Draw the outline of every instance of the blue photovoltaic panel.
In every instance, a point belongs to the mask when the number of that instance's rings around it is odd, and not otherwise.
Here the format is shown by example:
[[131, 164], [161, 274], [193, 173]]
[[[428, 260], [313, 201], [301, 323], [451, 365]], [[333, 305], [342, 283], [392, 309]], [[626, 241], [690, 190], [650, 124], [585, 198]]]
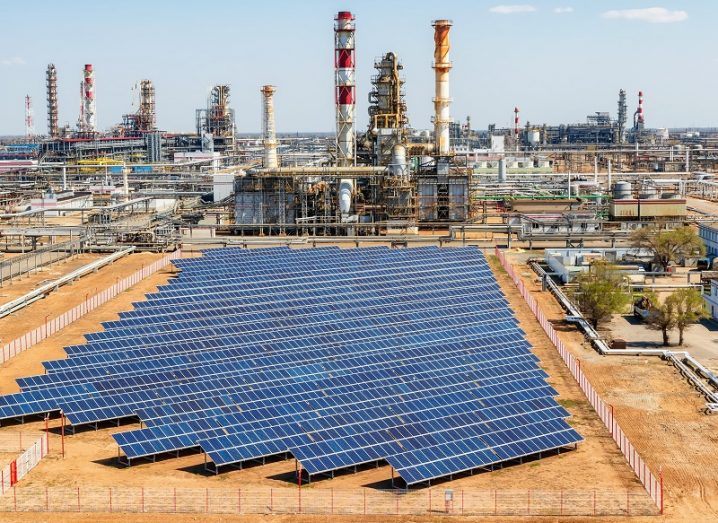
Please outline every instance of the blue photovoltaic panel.
[[207, 251], [202, 258], [175, 260], [181, 274], [117, 320], [104, 323], [104, 331], [86, 335], [87, 344], [67, 347], [68, 359], [44, 362], [46, 374], [18, 380], [23, 392], [0, 398], [0, 419], [61, 409], [74, 426], [137, 415], [146, 427], [113, 435], [129, 459], [200, 446], [218, 466], [290, 451], [311, 475], [384, 458], [411, 484], [576, 443], [582, 439], [564, 420], [569, 414], [553, 400], [556, 393], [548, 384], [481, 252], [473, 248], [440, 249], [433, 247], [397, 250], [382, 247], [350, 250], [331, 248], [296, 250], [281, 248], [249, 250], [233, 248]]

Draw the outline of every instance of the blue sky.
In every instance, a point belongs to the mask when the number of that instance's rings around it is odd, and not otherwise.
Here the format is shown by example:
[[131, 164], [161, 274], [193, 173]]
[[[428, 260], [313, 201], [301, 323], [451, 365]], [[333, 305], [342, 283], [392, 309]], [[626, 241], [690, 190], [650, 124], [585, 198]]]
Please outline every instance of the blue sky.
[[275, 84], [278, 131], [333, 131], [333, 17], [338, 10], [351, 10], [357, 17], [358, 123], [366, 126], [367, 96], [374, 58], [389, 50], [397, 52], [405, 67], [407, 101], [411, 125], [421, 129], [431, 126], [433, 86], [431, 20], [439, 18], [452, 18], [452, 116], [462, 119], [469, 113], [475, 128], [511, 125], [513, 106], [520, 106], [522, 122], [553, 123], [583, 121], [593, 111], [616, 111], [618, 89], [628, 90], [629, 114], [635, 109], [638, 89], [644, 89], [647, 126], [718, 126], [718, 104], [714, 101], [718, 78], [718, 0], [510, 0], [505, 2], [477, 0], [370, 0], [240, 1], [216, 0], [212, 2], [160, 1], [87, 2], [38, 0], [0, 3], [0, 134], [24, 133], [24, 95], [33, 96], [36, 131], [46, 130], [45, 67], [51, 61], [58, 67], [60, 122], [76, 123], [83, 63], [95, 65], [98, 126], [104, 129], [118, 122], [131, 107], [131, 87], [143, 77], [155, 81], [158, 119], [161, 129], [190, 132], [194, 127], [194, 109], [203, 106], [209, 88], [216, 83], [230, 83], [239, 132], [258, 132], [261, 125], [260, 86]]

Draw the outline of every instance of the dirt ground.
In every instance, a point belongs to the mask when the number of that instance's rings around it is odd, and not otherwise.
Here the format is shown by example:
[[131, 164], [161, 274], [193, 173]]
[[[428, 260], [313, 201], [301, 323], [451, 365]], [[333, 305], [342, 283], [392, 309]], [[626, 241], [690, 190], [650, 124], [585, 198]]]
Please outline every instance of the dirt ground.
[[665, 503], [667, 519], [674, 521], [717, 521], [718, 515], [718, 417], [705, 415], [702, 410], [705, 405], [704, 398], [692, 389], [673, 367], [657, 358], [645, 357], [599, 356], [574, 327], [564, 322], [564, 313], [552, 295], [540, 290], [540, 283], [530, 269], [521, 263], [519, 272], [527, 285], [531, 286], [542, 307], [574, 354], [581, 359], [581, 366], [595, 388], [614, 408], [615, 418], [653, 471], [662, 470], [665, 480]]
[[[559, 391], [558, 399], [572, 414], [571, 423], [587, 440], [575, 450], [491, 472], [461, 477], [440, 484], [441, 488], [524, 489], [612, 489], [641, 488], [638, 482], [547, 338], [509, 279], [499, 271], [495, 272], [544, 368], [550, 374], [549, 383]], [[294, 486], [294, 460], [281, 460], [215, 475], [204, 472], [202, 454], [190, 453], [179, 458], [169, 457], [155, 462], [140, 462], [129, 468], [117, 466], [117, 447], [110, 436], [113, 432], [137, 428], [135, 424], [81, 431], [65, 438], [65, 459], [60, 454], [59, 420], [51, 420], [50, 454], [22, 482], [22, 486], [134, 486], [157, 487], [207, 487], [270, 486], [280, 488]], [[99, 322], [115, 319], [118, 312], [131, 309], [131, 305], [169, 279], [172, 270], [164, 270], [142, 282], [49, 339], [6, 363], [0, 374], [0, 393], [16, 392], [15, 378], [43, 372], [40, 361], [64, 357], [63, 346], [84, 342], [83, 333], [101, 330]], [[16, 321], [24, 322], [22, 328], [14, 328], [14, 322], [5, 322], [7, 329], [22, 330], [35, 319], [62, 312], [82, 299], [85, 292], [106, 287], [118, 277], [124, 276], [156, 259], [156, 255], [136, 254], [122, 260], [90, 276], [27, 308]], [[390, 468], [363, 467], [356, 473], [342, 473], [331, 479], [313, 481], [307, 488], [352, 488], [356, 487], [389, 488]], [[45, 424], [41, 421], [30, 421], [26, 424], [1, 427], [0, 431], [40, 431]], [[302, 521], [331, 521], [320, 517], [301, 517]], [[412, 521], [431, 521], [437, 518], [411, 517]], [[276, 516], [267, 519], [273, 521], [297, 521]], [[255, 517], [244, 517], [237, 521], [260, 520]], [[33, 521], [42, 521], [42, 515], [38, 513]], [[385, 516], [380, 522], [393, 519]]]
[[[4, 344], [41, 325], [84, 301], [88, 297], [102, 291], [117, 281], [154, 262], [160, 255], [149, 253], [137, 253], [122, 258], [96, 272], [84, 276], [79, 280], [61, 287], [44, 298], [37, 301], [18, 311], [0, 319], [0, 343]], [[4, 303], [25, 294], [47, 280], [53, 280], [101, 257], [96, 254], [83, 254], [72, 259], [49, 266], [38, 272], [0, 289], [0, 303]], [[61, 349], [53, 353], [52, 358], [65, 357], [57, 336], [29, 350], [37, 352], [45, 350], [52, 346]], [[7, 362], [1, 367], [0, 381], [10, 374], [6, 370]], [[18, 361], [35, 357], [22, 355]], [[76, 324], [63, 331], [59, 336], [80, 324]], [[122, 303], [120, 298], [116, 298], [117, 304]], [[105, 304], [109, 306], [112, 311], [113, 304]]]
[[0, 288], [0, 304], [5, 303], [21, 296], [31, 291], [37, 287], [52, 280], [57, 279], [83, 266], [101, 258], [101, 254], [84, 253], [79, 255], [47, 265], [29, 273], [15, 278], [11, 281], [5, 281]]

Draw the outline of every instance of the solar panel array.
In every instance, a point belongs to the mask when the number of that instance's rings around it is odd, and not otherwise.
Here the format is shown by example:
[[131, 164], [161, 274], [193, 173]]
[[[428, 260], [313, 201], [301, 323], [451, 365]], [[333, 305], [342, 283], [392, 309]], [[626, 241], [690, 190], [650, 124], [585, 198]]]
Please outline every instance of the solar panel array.
[[381, 247], [349, 250], [329, 248], [293, 250], [287, 248], [209, 250], [200, 258], [177, 260], [181, 275], [116, 320], [104, 323], [105, 331], [86, 335], [87, 344], [67, 347], [68, 359], [44, 362], [47, 374], [18, 380], [23, 392], [0, 397], [0, 419], [61, 410], [73, 426], [138, 415], [146, 427], [113, 435], [129, 459], [200, 446], [218, 467], [290, 451], [310, 475], [384, 459], [395, 468], [408, 485], [576, 443], [582, 437], [565, 422], [569, 414], [554, 399], [557, 393], [549, 384], [480, 251], [473, 248], [440, 249], [431, 247], [398, 250]]

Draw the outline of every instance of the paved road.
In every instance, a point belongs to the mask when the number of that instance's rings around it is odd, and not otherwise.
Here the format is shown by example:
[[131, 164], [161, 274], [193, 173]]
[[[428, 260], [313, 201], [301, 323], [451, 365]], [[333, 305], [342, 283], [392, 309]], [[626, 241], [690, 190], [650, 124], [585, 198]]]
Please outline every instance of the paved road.
[[699, 361], [711, 370], [718, 372], [718, 322], [712, 321], [704, 321], [688, 328], [684, 333], [685, 341], [683, 347], [677, 347], [678, 332], [674, 330], [670, 334], [671, 347], [662, 347], [662, 332], [649, 329], [644, 323], [632, 316], [615, 315], [609, 326], [613, 338], [620, 338], [626, 340], [629, 348], [664, 348], [678, 351], [687, 350]]

